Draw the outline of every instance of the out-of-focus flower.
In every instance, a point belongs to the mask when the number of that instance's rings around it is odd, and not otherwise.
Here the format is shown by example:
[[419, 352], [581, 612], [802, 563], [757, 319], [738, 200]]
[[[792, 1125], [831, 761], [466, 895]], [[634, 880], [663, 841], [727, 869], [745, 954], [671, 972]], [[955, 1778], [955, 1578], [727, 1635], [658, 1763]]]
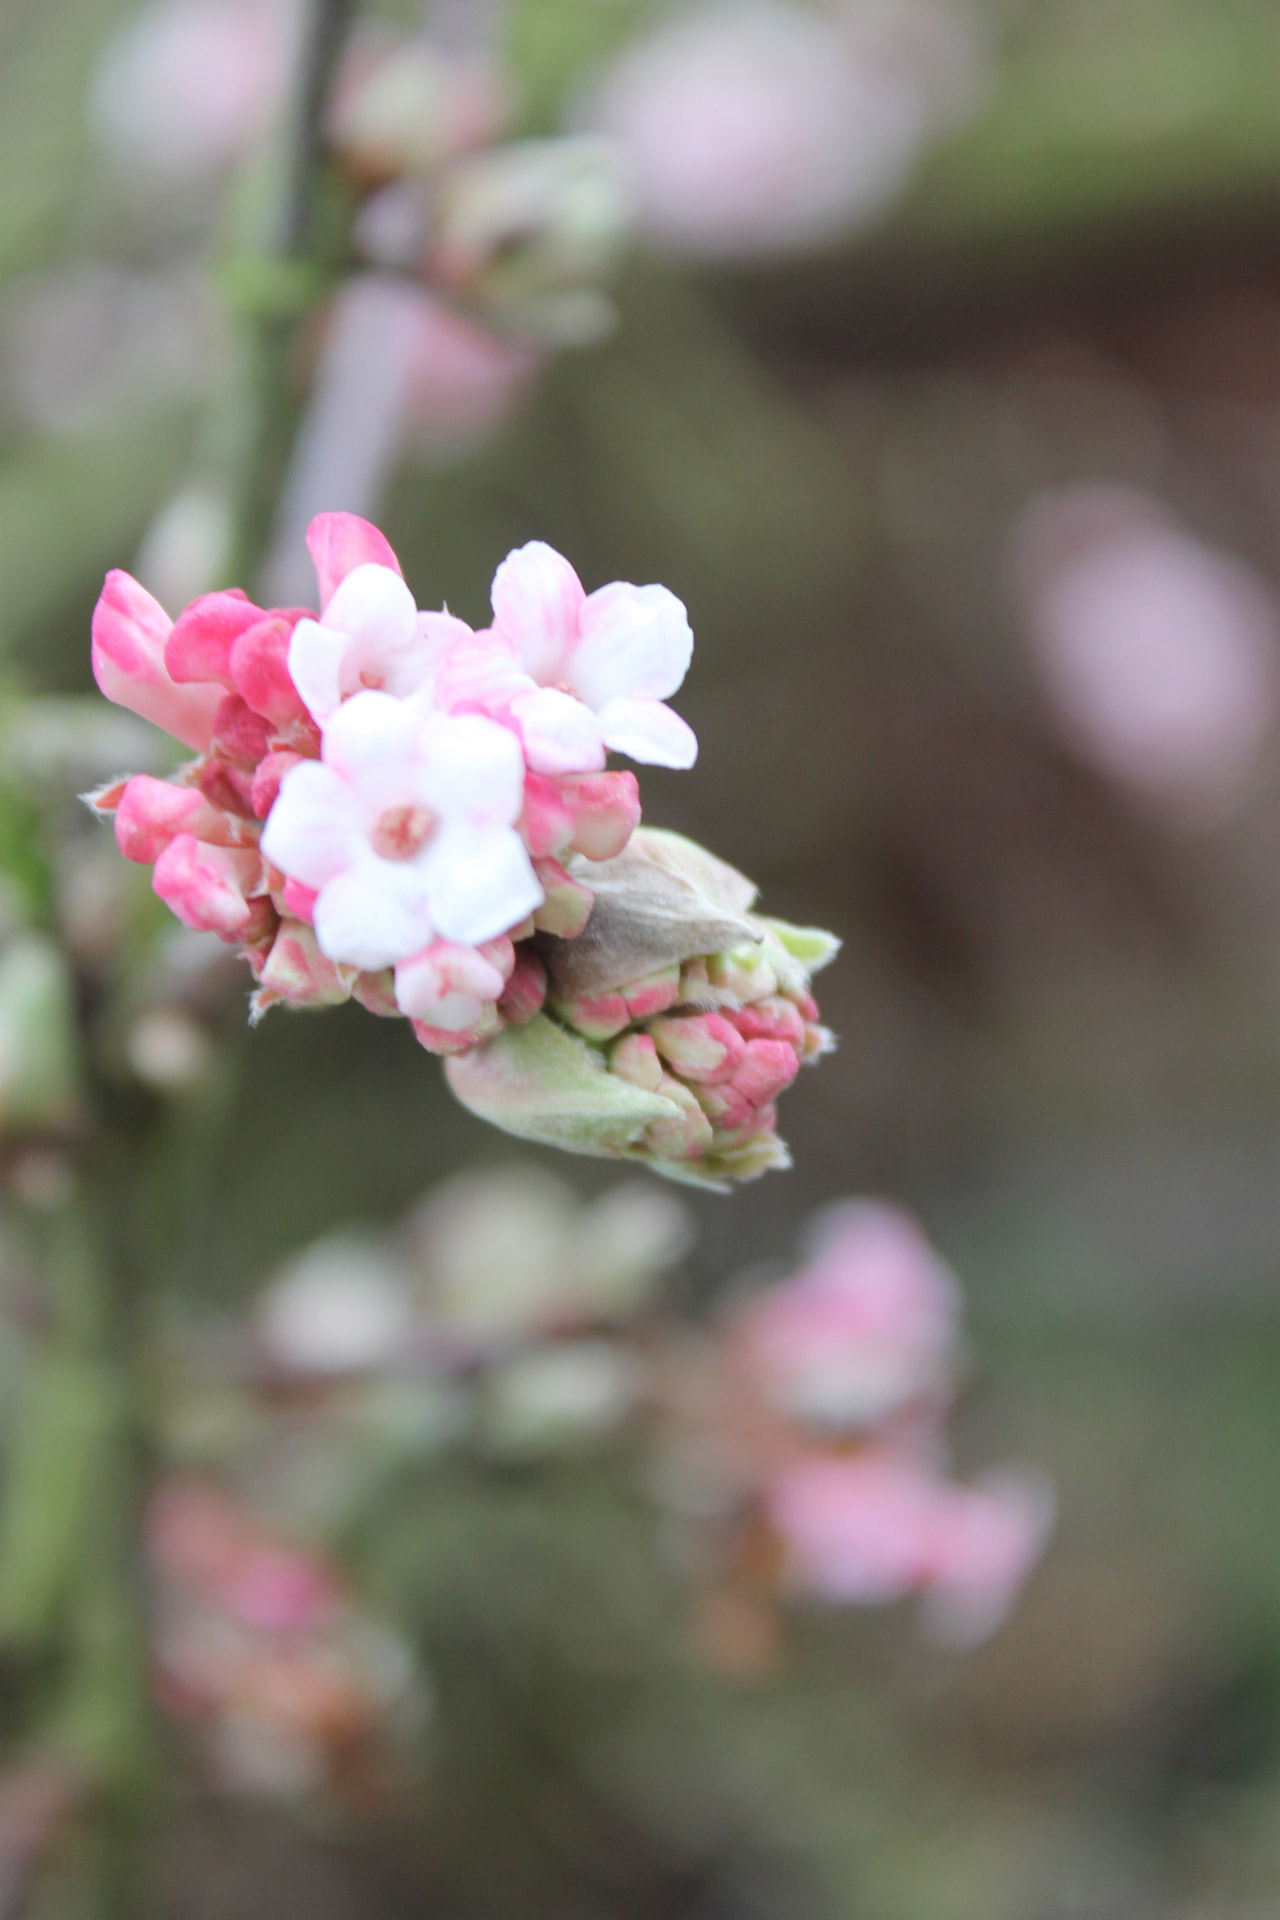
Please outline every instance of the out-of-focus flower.
[[408, 1237], [413, 1259], [422, 1276], [422, 1302], [429, 1321], [471, 1345], [485, 1346], [580, 1331], [624, 1320], [650, 1303], [663, 1274], [689, 1246], [690, 1226], [686, 1211], [675, 1199], [637, 1184], [623, 1184], [584, 1206], [566, 1184], [540, 1169], [520, 1167], [460, 1176], [439, 1188], [412, 1218]]
[[422, 37], [388, 41], [356, 38], [329, 114], [329, 138], [363, 178], [372, 182], [432, 173], [444, 163], [496, 139], [510, 110], [506, 86], [492, 64], [477, 53], [454, 53]]
[[148, 1547], [154, 1585], [154, 1654], [162, 1703], [200, 1730], [207, 1762], [219, 1786], [254, 1796], [298, 1798], [322, 1790], [360, 1752], [393, 1739], [398, 1726], [420, 1715], [424, 1694], [409, 1651], [391, 1631], [352, 1603], [335, 1568], [320, 1557], [279, 1538], [269, 1526], [215, 1486], [175, 1478], [161, 1487], [149, 1516]]
[[811, 247], [877, 217], [900, 191], [928, 137], [973, 106], [983, 90], [984, 61], [969, 22], [950, 9], [910, 0], [815, 9], [772, 0], [753, 0], [753, 4], [704, 6], [677, 16], [626, 48], [583, 107], [583, 123], [617, 141], [628, 163], [644, 226], [666, 245], [697, 256], [748, 256]]
[[619, 263], [631, 213], [624, 169], [612, 142], [586, 137], [511, 142], [458, 164], [441, 183], [435, 209], [429, 276], [502, 326], [552, 345], [579, 345], [595, 340], [612, 328], [615, 308], [601, 287]]
[[769, 1658], [777, 1634], [768, 1625], [781, 1597], [829, 1605], [880, 1605], [917, 1595], [929, 1633], [954, 1645], [973, 1644], [997, 1628], [1045, 1545], [1052, 1521], [1053, 1493], [1035, 1473], [1004, 1471], [966, 1487], [949, 1477], [945, 1439], [959, 1333], [960, 1301], [955, 1279], [908, 1217], [880, 1203], [859, 1201], [826, 1210], [816, 1221], [810, 1260], [799, 1272], [735, 1303], [706, 1337], [687, 1341], [663, 1360], [656, 1389], [663, 1420], [654, 1490], [682, 1527], [691, 1563], [705, 1584], [703, 1638], [711, 1657], [737, 1662], [738, 1627], [751, 1627], [745, 1645]]
[[809, 1264], [789, 1280], [750, 1299], [735, 1318], [732, 1338], [739, 1361], [754, 1384], [784, 1417], [821, 1429], [857, 1429], [878, 1423], [906, 1405], [947, 1391], [961, 1303], [955, 1280], [912, 1220], [895, 1208], [864, 1200], [835, 1208], [821, 1220]]
[[643, 1390], [644, 1374], [639, 1357], [610, 1339], [553, 1341], [492, 1369], [484, 1384], [479, 1415], [481, 1441], [499, 1453], [522, 1455], [561, 1451], [604, 1439], [618, 1430], [635, 1409]]
[[151, 0], [120, 25], [105, 49], [95, 73], [91, 101], [92, 124], [104, 148], [123, 165], [146, 175], [195, 180], [221, 170], [240, 157], [265, 131], [283, 99], [291, 66], [297, 8], [292, 0]]
[[321, 1377], [376, 1370], [390, 1365], [402, 1352], [411, 1327], [411, 1308], [404, 1274], [378, 1244], [346, 1235], [334, 1235], [313, 1245], [287, 1264], [260, 1296], [255, 1313], [257, 1340], [268, 1361], [286, 1373]]
[[790, 1163], [775, 1130], [775, 1100], [806, 1060], [815, 1059], [832, 1045], [807, 987], [811, 972], [831, 959], [839, 946], [832, 936], [751, 915], [756, 889], [742, 875], [676, 834], [638, 828], [623, 856], [589, 866], [593, 906], [584, 930], [572, 941], [543, 935], [538, 945], [548, 979], [547, 1011], [448, 1064], [449, 1082], [461, 1102], [507, 1132], [584, 1153], [640, 1160], [671, 1178], [719, 1187]]
[[939, 1635], [958, 1645], [984, 1638], [1001, 1623], [1044, 1546], [1053, 1506], [1041, 1482], [1008, 1474], [977, 1488], [957, 1487], [903, 1453], [875, 1449], [856, 1455], [818, 1454], [792, 1462], [769, 1486], [766, 1496], [767, 1513], [785, 1548], [785, 1576], [799, 1594], [828, 1603], [882, 1604], [917, 1593], [929, 1597], [928, 1623]]
[[1121, 487], [1097, 484], [1066, 488], [1041, 498], [1016, 532], [1012, 552], [1014, 573], [1029, 630], [1033, 663], [1059, 729], [1101, 771], [1181, 818], [1210, 821], [1238, 804], [1262, 748], [1274, 729], [1280, 700], [1280, 610], [1266, 582], [1245, 563], [1205, 545], [1179, 528], [1158, 501]]

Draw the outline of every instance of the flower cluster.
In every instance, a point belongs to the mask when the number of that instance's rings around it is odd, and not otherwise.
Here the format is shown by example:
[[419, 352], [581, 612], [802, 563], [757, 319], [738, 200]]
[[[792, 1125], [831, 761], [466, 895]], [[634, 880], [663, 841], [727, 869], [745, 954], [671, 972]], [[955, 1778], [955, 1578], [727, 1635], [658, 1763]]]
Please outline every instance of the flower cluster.
[[419, 1716], [423, 1698], [410, 1650], [389, 1628], [353, 1605], [336, 1568], [326, 1559], [279, 1536], [265, 1520], [212, 1482], [175, 1476], [162, 1484], [151, 1505], [146, 1539], [154, 1592], [154, 1663], [160, 1700], [173, 1714], [197, 1728], [211, 1774], [227, 1790], [258, 1796], [294, 1797], [339, 1783], [398, 1731], [408, 1732]]
[[[835, 942], [751, 917], [751, 883], [674, 835], [631, 841], [641, 813], [635, 775], [605, 769], [608, 751], [677, 769], [694, 763], [696, 738], [665, 701], [681, 686], [694, 644], [683, 605], [664, 587], [614, 583], [588, 594], [567, 561], [537, 541], [509, 555], [493, 578], [491, 627], [477, 632], [446, 611], [419, 612], [384, 536], [351, 514], [320, 514], [307, 535], [319, 577], [321, 610], [258, 607], [238, 591], [210, 592], [172, 621], [127, 573], [110, 574], [93, 618], [93, 669], [105, 695], [166, 729], [197, 754], [171, 780], [136, 774], [86, 796], [99, 813], [112, 816], [122, 853], [154, 868], [154, 890], [186, 925], [240, 946], [255, 973], [254, 1018], [276, 1003], [316, 1007], [355, 998], [374, 1013], [405, 1016], [428, 1051], [463, 1056], [512, 1027], [529, 1029], [526, 1046], [453, 1083], [463, 1099], [512, 1131], [539, 1134], [519, 1104], [531, 1054], [568, 1050], [573, 1074], [607, 1084], [607, 1126], [561, 1130], [561, 1144], [592, 1152], [637, 1152], [666, 1166], [699, 1162], [710, 1177], [746, 1175], [780, 1163], [771, 1103], [800, 1063], [827, 1044], [807, 989], [808, 969], [831, 956]], [[562, 1065], [541, 1060], [542, 1097], [573, 1105]], [[587, 1044], [611, 1041], [607, 1062]]]
[[722, 1641], [726, 1617], [738, 1628], [747, 1606], [767, 1613], [778, 1592], [821, 1604], [879, 1604], [920, 1595], [930, 1629], [941, 1639], [964, 1645], [985, 1637], [1001, 1622], [1045, 1543], [1053, 1502], [1039, 1477], [1011, 1471], [992, 1474], [973, 1486], [957, 1485], [946, 1472], [945, 1425], [953, 1396], [961, 1302], [955, 1279], [908, 1217], [881, 1203], [851, 1202], [821, 1217], [809, 1261], [798, 1273], [741, 1299], [686, 1374], [667, 1484], [679, 1495], [691, 1485], [698, 1489], [700, 1523], [706, 1520], [708, 1478], [713, 1467], [721, 1532], [708, 1569], [710, 1644]]

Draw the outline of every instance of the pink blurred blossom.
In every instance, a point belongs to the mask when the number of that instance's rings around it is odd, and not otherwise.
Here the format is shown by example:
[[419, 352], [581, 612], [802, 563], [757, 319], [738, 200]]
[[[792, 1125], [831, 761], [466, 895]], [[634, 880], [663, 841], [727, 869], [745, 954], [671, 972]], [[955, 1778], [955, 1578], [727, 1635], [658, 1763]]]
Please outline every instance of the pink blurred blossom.
[[781, 1414], [819, 1426], [861, 1426], [879, 1422], [912, 1401], [945, 1392], [958, 1328], [960, 1302], [955, 1280], [913, 1221], [895, 1208], [872, 1202], [852, 1202], [831, 1211], [823, 1222], [810, 1263], [791, 1279], [758, 1295], [738, 1315], [733, 1332], [739, 1359]]
[[810, 247], [874, 218], [896, 196], [933, 127], [968, 107], [981, 90], [981, 53], [955, 13], [914, 0], [818, 9], [771, 0], [741, 5], [704, 5], [660, 24], [650, 36], [627, 47], [584, 106], [585, 124], [617, 141], [629, 165], [644, 222], [657, 239], [694, 255], [745, 256]]
[[93, 123], [103, 145], [118, 159], [141, 172], [193, 180], [228, 166], [262, 135], [283, 101], [291, 65], [297, 9], [292, 0], [151, 0], [121, 25], [106, 47], [94, 77], [91, 105]]
[[957, 1486], [911, 1456], [885, 1447], [851, 1455], [815, 1453], [791, 1463], [766, 1488], [766, 1510], [784, 1545], [788, 1578], [799, 1593], [828, 1604], [883, 1604], [918, 1593], [927, 1598], [926, 1622], [938, 1636], [960, 1644], [976, 1642], [999, 1626], [1044, 1546], [1052, 1506], [1041, 1483], [1012, 1475], [994, 1478], [978, 1489]]
[[1115, 486], [1085, 485], [1063, 489], [1040, 500], [1015, 534], [1013, 568], [1026, 614], [1034, 666], [1057, 724], [1076, 748], [1108, 775], [1185, 819], [1210, 820], [1237, 805], [1275, 724], [1280, 693], [1280, 613], [1269, 585], [1248, 565], [1182, 531], [1157, 501]]

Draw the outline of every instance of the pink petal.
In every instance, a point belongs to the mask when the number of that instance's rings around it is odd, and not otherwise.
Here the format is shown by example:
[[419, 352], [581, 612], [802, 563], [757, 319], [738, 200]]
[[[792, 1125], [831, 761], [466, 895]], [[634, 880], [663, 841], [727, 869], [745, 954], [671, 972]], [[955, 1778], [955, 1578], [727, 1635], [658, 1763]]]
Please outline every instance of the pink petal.
[[172, 624], [160, 604], [126, 572], [113, 569], [107, 576], [92, 621], [92, 665], [97, 684], [106, 697], [155, 724], [198, 751], [207, 747], [223, 689], [218, 685], [178, 687], [172, 679], [164, 663], [164, 649]]
[[571, 672], [574, 689], [597, 710], [617, 696], [663, 701], [679, 690], [692, 659], [693, 637], [683, 602], [661, 585], [638, 587], [618, 581], [596, 591], [586, 599], [581, 612], [581, 638], [572, 656]]
[[237, 637], [266, 616], [238, 590], [211, 592], [191, 603], [178, 617], [165, 644], [165, 663], [172, 680], [181, 683], [219, 682], [229, 690], [233, 685], [229, 664], [231, 649]]
[[319, 581], [321, 610], [325, 609], [337, 588], [356, 567], [371, 562], [401, 574], [397, 558], [382, 533], [368, 522], [350, 513], [330, 512], [315, 516], [307, 530], [307, 546], [315, 564]]
[[448, 1032], [469, 1029], [480, 1019], [485, 1002], [496, 1002], [506, 986], [503, 974], [472, 947], [438, 940], [419, 953], [398, 963], [395, 970], [396, 1001], [402, 1013]]
[[698, 751], [697, 736], [682, 718], [659, 700], [639, 698], [613, 697], [600, 708], [598, 717], [603, 738], [609, 748], [642, 763], [687, 770], [695, 763]]
[[552, 775], [603, 770], [606, 755], [600, 725], [590, 708], [568, 694], [553, 688], [540, 688], [517, 696], [511, 703], [512, 717], [517, 720], [528, 766], [539, 772]]
[[563, 678], [562, 668], [577, 638], [579, 617], [585, 598], [581, 583], [569, 562], [543, 542], [533, 541], [510, 553], [494, 575], [491, 598], [496, 627], [513, 646], [521, 664], [537, 681], [553, 684]]
[[304, 717], [307, 710], [289, 672], [289, 654], [293, 630], [298, 623], [291, 611], [269, 614], [240, 634], [234, 641], [228, 657], [231, 682], [250, 706], [278, 729]]
[[510, 645], [500, 636], [490, 631], [458, 637], [442, 654], [436, 666], [434, 686], [435, 698], [443, 712], [494, 711], [536, 686], [520, 665]]

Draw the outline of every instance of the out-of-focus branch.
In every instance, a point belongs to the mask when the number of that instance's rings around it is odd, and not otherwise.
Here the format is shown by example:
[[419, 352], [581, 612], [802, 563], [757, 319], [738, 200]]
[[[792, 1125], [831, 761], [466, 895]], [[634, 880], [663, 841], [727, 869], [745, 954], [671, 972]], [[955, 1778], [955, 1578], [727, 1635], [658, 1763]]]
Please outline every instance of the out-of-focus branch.
[[229, 275], [231, 300], [246, 314], [243, 421], [228, 577], [252, 583], [266, 552], [304, 400], [290, 363], [300, 323], [324, 302], [345, 260], [350, 211], [346, 190], [326, 151], [323, 118], [356, 6], [356, 0], [313, 0], [301, 60], [279, 211], [265, 253], [234, 262]]

